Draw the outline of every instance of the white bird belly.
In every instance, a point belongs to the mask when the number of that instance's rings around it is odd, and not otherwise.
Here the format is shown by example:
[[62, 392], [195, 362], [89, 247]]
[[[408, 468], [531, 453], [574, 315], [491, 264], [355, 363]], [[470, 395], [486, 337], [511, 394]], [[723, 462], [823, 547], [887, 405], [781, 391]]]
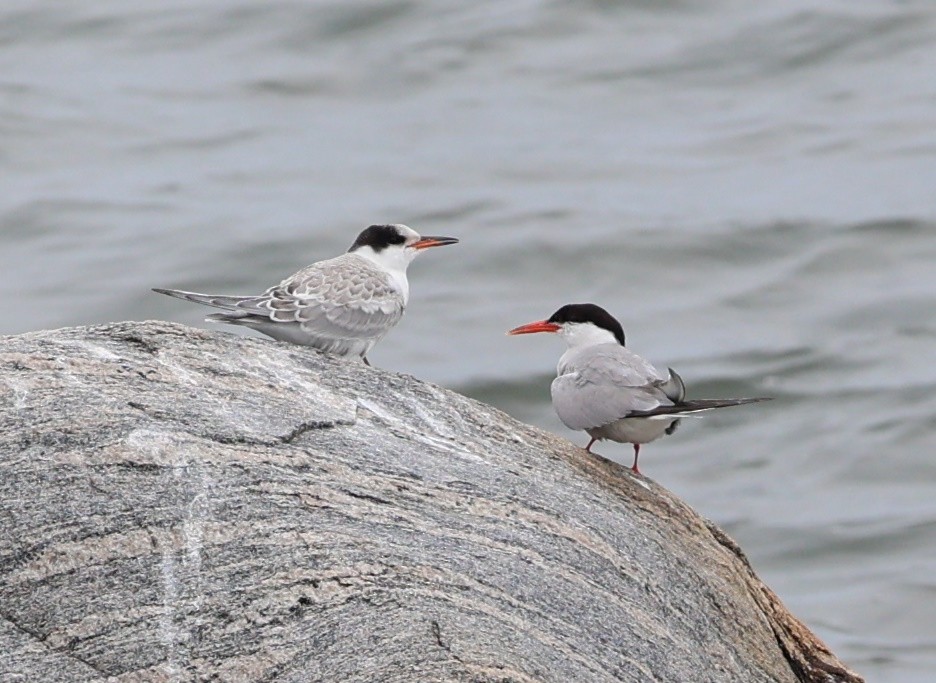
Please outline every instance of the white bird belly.
[[379, 337], [363, 338], [335, 338], [324, 335], [317, 335], [303, 328], [297, 323], [292, 322], [286, 323], [262, 320], [241, 323], [277, 340], [303, 346], [310, 346], [330, 354], [347, 357], [365, 356], [379, 339]]
[[679, 417], [664, 419], [630, 418], [624, 418], [600, 427], [585, 430], [591, 437], [601, 440], [609, 440], [622, 443], [644, 444], [655, 440], [675, 430], [675, 426], [679, 421]]

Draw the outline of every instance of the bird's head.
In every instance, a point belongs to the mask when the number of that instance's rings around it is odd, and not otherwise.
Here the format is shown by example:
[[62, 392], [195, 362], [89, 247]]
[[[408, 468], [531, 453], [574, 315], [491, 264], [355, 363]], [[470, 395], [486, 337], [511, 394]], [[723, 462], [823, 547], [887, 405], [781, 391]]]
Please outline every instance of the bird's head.
[[423, 236], [404, 224], [384, 224], [370, 226], [361, 232], [348, 251], [357, 253], [389, 269], [398, 270], [405, 270], [408, 265], [422, 250], [433, 247], [454, 244], [460, 240], [451, 237], [431, 236]]
[[507, 334], [514, 335], [542, 332], [556, 333], [563, 337], [570, 347], [610, 343], [625, 345], [625, 337], [623, 329], [619, 322], [604, 309], [594, 304], [569, 304], [561, 307], [547, 319], [529, 323], [510, 330]]

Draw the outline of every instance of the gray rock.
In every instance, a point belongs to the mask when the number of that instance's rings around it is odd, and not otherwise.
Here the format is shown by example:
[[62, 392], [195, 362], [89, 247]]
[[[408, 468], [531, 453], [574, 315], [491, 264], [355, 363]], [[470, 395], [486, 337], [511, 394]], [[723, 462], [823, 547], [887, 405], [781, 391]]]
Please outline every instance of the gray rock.
[[859, 681], [761, 583], [734, 542], [664, 489], [557, 437], [517, 422], [495, 409], [419, 380], [297, 347], [148, 321], [0, 337], [0, 678], [4, 681], [228, 681], [719, 682]]

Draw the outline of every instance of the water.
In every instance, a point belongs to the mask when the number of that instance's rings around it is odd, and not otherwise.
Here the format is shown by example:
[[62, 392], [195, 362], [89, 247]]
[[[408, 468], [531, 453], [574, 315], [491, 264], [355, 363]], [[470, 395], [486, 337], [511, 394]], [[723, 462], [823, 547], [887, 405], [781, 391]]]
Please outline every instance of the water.
[[[459, 235], [462, 245], [424, 254], [411, 268], [412, 302], [404, 322], [370, 355], [373, 363], [442, 383], [584, 444], [559, 424], [548, 403], [548, 385], [562, 345], [555, 338], [504, 337], [507, 328], [547, 316], [564, 302], [597, 301], [620, 317], [636, 352], [681, 371], [692, 397], [773, 394], [775, 402], [713, 414], [644, 449], [643, 469], [735, 535], [767, 582], [845, 661], [875, 682], [930, 682], [936, 667], [936, 162], [936, 6], [929, 0], [856, 0], [484, 2], [223, 2], [216, 0], [75, 4], [10, 0], [0, 10], [0, 298], [5, 304], [0, 333], [127, 319], [163, 318], [198, 325], [205, 310], [150, 293], [151, 285], [252, 294], [311, 261], [339, 253], [370, 222], [401, 221], [427, 233]], [[597, 451], [626, 462], [630, 447], [603, 443]]]

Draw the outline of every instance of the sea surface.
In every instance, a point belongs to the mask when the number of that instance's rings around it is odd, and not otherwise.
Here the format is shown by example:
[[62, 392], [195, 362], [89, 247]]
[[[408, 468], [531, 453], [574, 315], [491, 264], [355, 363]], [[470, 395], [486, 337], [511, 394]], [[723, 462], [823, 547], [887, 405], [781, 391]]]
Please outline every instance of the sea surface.
[[[258, 292], [308, 263], [338, 254], [371, 222], [404, 222], [427, 234], [458, 235], [461, 245], [427, 252], [409, 269], [413, 296], [405, 320], [369, 355], [373, 364], [438, 382], [583, 444], [587, 437], [566, 430], [552, 412], [548, 391], [562, 342], [549, 336], [506, 337], [510, 327], [547, 317], [563, 303], [592, 301], [620, 317], [633, 350], [683, 375], [691, 397], [774, 396], [777, 400], [685, 421], [676, 434], [642, 449], [641, 468], [735, 536], [769, 586], [852, 667], [876, 683], [931, 683], [936, 677], [936, 9], [933, 0], [612, 0], [406, 1], [161, 0], [64, 3], [48, 0], [4, 0], [0, 19], [0, 334], [129, 319], [165, 319], [201, 326], [205, 309], [149, 292], [154, 285], [242, 295]], [[604, 443], [595, 451], [629, 463], [630, 446]]]

